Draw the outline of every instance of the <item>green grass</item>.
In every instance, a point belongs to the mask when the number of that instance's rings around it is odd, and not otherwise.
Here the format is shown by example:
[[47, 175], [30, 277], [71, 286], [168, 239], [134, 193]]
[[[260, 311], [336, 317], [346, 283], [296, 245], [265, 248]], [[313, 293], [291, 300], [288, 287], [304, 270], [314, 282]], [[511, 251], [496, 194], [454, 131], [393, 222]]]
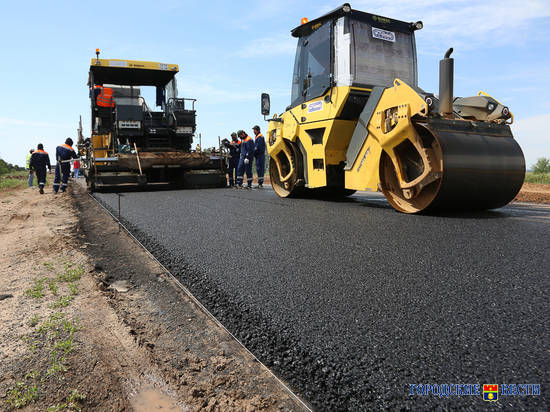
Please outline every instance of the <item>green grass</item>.
[[36, 299], [40, 298], [44, 296], [43, 289], [44, 289], [44, 285], [43, 285], [46, 280], [47, 279], [41, 278], [37, 278], [36, 277], [34, 286], [31, 288], [26, 290], [24, 293], [26, 296], [31, 297]]
[[66, 307], [71, 303], [74, 298], [74, 296], [73, 295], [69, 295], [67, 296], [63, 296], [58, 299], [53, 303], [49, 306], [52, 308], [57, 308]]
[[28, 177], [28, 171], [13, 171], [1, 176], [0, 177], [0, 189], [6, 189], [21, 188], [26, 186]]
[[54, 271], [54, 266], [52, 262], [46, 261], [44, 263], [43, 261], [43, 266], [49, 271]]
[[536, 173], [528, 172], [525, 177], [525, 181], [529, 183], [548, 184], [550, 184], [550, 173]]
[[75, 388], [67, 398], [67, 402], [55, 405], [56, 406], [50, 406], [47, 410], [47, 412], [53, 412], [69, 410], [76, 411], [81, 411], [80, 407], [79, 402], [86, 400], [86, 395], [80, 392]]
[[48, 282], [48, 286], [50, 290], [53, 295], [57, 295], [57, 286], [54, 279], [49, 279]]
[[62, 282], [73, 282], [79, 280], [80, 280], [81, 276], [83, 275], [84, 269], [81, 265], [77, 265], [79, 266], [75, 268], [71, 266], [73, 265], [66, 264], [64, 272], [60, 273], [57, 275], [57, 279]]
[[28, 325], [32, 327], [36, 326], [39, 323], [40, 317], [36, 314], [28, 321]]
[[23, 381], [18, 381], [15, 387], [11, 389], [7, 392], [7, 397], [6, 401], [11, 407], [16, 408], [21, 408], [25, 406], [30, 403], [34, 402], [38, 397], [38, 389], [36, 384], [28, 385]]
[[74, 283], [70, 283], [69, 285], [70, 295], [74, 296], [78, 294], [78, 286]]

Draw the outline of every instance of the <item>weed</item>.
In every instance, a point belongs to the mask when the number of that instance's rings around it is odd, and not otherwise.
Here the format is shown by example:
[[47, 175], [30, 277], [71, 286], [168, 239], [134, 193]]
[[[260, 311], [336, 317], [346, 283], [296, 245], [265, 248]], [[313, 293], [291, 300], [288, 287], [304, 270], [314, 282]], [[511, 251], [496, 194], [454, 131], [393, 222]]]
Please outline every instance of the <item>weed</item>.
[[68, 399], [69, 402], [82, 401], [86, 399], [86, 395], [80, 392], [76, 389], [74, 389]]
[[86, 400], [86, 395], [82, 393], [75, 389], [71, 393], [67, 398], [67, 402], [55, 405], [56, 406], [51, 406], [46, 410], [49, 412], [54, 412], [68, 410], [81, 411], [80, 407], [79, 402]]
[[55, 282], [55, 280], [51, 279], [49, 280], [48, 281], [48, 286], [53, 295], [57, 295], [57, 286]]
[[53, 303], [49, 306], [52, 308], [55, 308], [64, 307], [68, 306], [74, 298], [75, 297], [70, 295], [68, 296], [63, 296], [58, 299]]
[[72, 265], [67, 264], [66, 263], [64, 272], [57, 275], [58, 280], [62, 281], [63, 282], [73, 282], [79, 280], [84, 272], [84, 269], [81, 264], [77, 266], [79, 267], [73, 268]]
[[28, 372], [25, 376], [25, 379], [33, 379], [33, 380], [37, 378], [39, 374], [37, 371], [30, 371], [32, 372]]
[[57, 324], [60, 322], [57, 322], [65, 316], [62, 312], [54, 312], [49, 316], [48, 320], [45, 321], [38, 327], [37, 332], [41, 334], [44, 334], [56, 328]]
[[40, 319], [40, 317], [36, 314], [28, 321], [28, 325], [31, 327], [33, 327], [37, 325]]
[[27, 296], [34, 298], [40, 298], [44, 296], [43, 291], [43, 284], [46, 279], [42, 278], [41, 280], [37, 278], [33, 287], [29, 289], [28, 289], [23, 293]]
[[51, 365], [48, 369], [46, 373], [46, 377], [49, 377], [54, 375], [59, 372], [63, 372], [68, 371], [66, 367], [63, 363], [65, 359], [63, 357], [59, 360], [52, 361]]
[[18, 381], [15, 387], [11, 389], [7, 392], [7, 398], [6, 402], [11, 406], [15, 408], [21, 408], [34, 401], [38, 398], [38, 389], [36, 385], [27, 386], [23, 381]]
[[67, 286], [69, 286], [70, 294], [73, 295], [73, 296], [78, 294], [78, 287], [75, 283], [71, 283]]
[[43, 266], [49, 271], [54, 271], [54, 266], [52, 262], [49, 262], [47, 261], [43, 263]]
[[72, 322], [67, 320], [66, 319], [63, 323], [63, 326], [65, 330], [69, 335], [69, 336], [73, 336], [75, 332], [79, 329], [78, 324], [78, 322], [75, 318]]
[[68, 353], [70, 352], [74, 349], [73, 344], [73, 338], [71, 335], [70, 337], [63, 341], [57, 342], [54, 347], [54, 351], [57, 353], [58, 351], [62, 351], [64, 353]]

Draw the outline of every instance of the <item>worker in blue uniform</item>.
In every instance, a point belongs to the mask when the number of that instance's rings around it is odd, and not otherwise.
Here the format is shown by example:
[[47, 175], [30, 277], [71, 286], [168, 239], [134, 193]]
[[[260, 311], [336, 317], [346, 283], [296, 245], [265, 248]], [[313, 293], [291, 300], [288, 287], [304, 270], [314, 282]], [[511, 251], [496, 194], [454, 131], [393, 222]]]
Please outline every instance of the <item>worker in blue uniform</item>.
[[244, 132], [244, 130], [239, 130], [238, 137], [241, 139], [240, 156], [239, 162], [237, 170], [237, 183], [238, 187], [243, 187], [244, 174], [246, 171], [247, 179], [247, 188], [252, 188], [252, 164], [254, 157], [254, 153], [255, 147], [253, 139]]
[[67, 138], [64, 145], [57, 146], [56, 150], [56, 154], [57, 164], [55, 170], [55, 175], [53, 187], [53, 192], [58, 194], [58, 191], [65, 192], [70, 174], [71, 167], [70, 160], [79, 158], [78, 156], [72, 147], [74, 141], [70, 138]]
[[237, 179], [237, 170], [239, 162], [240, 156], [240, 147], [241, 143], [238, 138], [236, 133], [232, 133], [230, 142], [224, 139], [224, 144], [229, 151], [229, 163], [228, 167], [229, 177], [229, 186], [234, 187]]
[[254, 153], [257, 174], [258, 178], [258, 188], [263, 188], [264, 177], [265, 169], [265, 153], [266, 145], [264, 136], [260, 132], [260, 128], [257, 124], [253, 127], [253, 131], [255, 135], [255, 155]]
[[33, 152], [29, 161], [29, 169], [37, 174], [36, 175], [40, 194], [44, 194], [44, 186], [46, 182], [46, 167], [51, 173], [51, 165], [48, 153], [44, 151], [43, 144], [38, 144], [37, 150]]

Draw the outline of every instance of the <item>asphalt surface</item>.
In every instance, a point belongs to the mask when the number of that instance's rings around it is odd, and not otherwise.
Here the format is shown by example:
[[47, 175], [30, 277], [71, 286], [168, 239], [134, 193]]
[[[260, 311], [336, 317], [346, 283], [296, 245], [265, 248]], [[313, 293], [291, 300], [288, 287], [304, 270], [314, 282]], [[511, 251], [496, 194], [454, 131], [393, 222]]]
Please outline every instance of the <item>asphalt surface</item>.
[[[123, 194], [120, 213], [134, 233], [248, 348], [318, 410], [413, 409], [478, 409], [490, 406], [481, 396], [446, 396], [410, 394], [410, 384], [510, 384], [541, 384], [540, 396], [501, 396], [495, 405], [505, 409], [549, 409], [550, 355], [549, 279], [550, 275], [550, 206], [515, 204], [494, 211], [443, 215], [406, 215], [395, 212], [380, 194], [358, 194], [343, 202], [311, 199], [279, 199], [271, 189], [257, 190], [214, 189]], [[117, 194], [95, 194], [98, 199], [116, 211]]]

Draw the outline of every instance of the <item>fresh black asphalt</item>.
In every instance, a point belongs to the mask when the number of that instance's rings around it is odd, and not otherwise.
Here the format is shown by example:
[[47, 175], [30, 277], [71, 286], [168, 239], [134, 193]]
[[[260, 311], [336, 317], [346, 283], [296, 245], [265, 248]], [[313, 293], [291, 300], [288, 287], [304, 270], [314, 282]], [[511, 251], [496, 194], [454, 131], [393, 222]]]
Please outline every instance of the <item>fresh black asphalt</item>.
[[[549, 409], [550, 355], [549, 279], [550, 275], [550, 207], [514, 204], [494, 211], [441, 215], [406, 215], [395, 212], [379, 194], [358, 194], [343, 202], [313, 199], [279, 199], [271, 189], [257, 190], [217, 189], [126, 193], [121, 197], [121, 215], [131, 230], [253, 353], [318, 410], [427, 409], [478, 409], [488, 407], [482, 396], [446, 396], [410, 394], [410, 384], [541, 384], [541, 396], [500, 396], [496, 406], [512, 409]], [[117, 207], [117, 194], [95, 194], [98, 199], [115, 211]]]

